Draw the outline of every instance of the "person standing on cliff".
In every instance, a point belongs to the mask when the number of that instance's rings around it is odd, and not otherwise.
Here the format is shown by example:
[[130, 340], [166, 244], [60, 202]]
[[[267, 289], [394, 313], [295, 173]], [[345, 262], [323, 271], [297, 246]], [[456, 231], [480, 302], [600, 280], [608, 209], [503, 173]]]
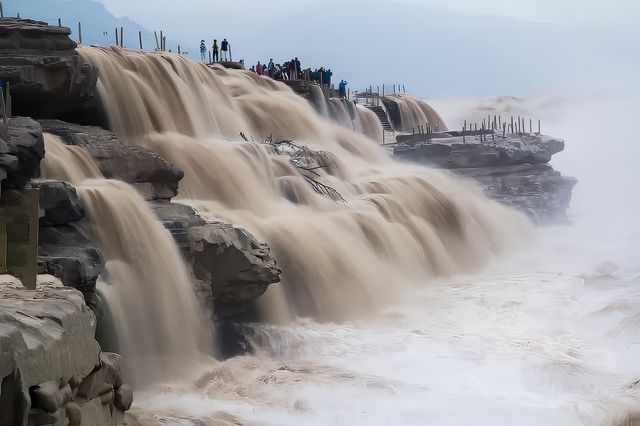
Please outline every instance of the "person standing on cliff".
[[229, 43], [226, 38], [222, 40], [221, 47], [221, 55], [224, 59], [226, 61], [228, 60], [227, 51], [228, 53], [229, 47]]
[[272, 58], [271, 58], [268, 64], [267, 69], [268, 75], [270, 78], [274, 78], [275, 72], [275, 64]]
[[200, 49], [201, 56], [201, 60], [204, 62], [206, 59], [206, 52], [207, 50], [206, 45], [204, 40], [201, 40]]
[[346, 87], [348, 83], [344, 80], [341, 80], [340, 84], [339, 82], [339, 97], [342, 98], [346, 98]]
[[219, 61], [219, 46], [216, 38], [214, 41], [212, 47], [212, 59], [214, 63]]

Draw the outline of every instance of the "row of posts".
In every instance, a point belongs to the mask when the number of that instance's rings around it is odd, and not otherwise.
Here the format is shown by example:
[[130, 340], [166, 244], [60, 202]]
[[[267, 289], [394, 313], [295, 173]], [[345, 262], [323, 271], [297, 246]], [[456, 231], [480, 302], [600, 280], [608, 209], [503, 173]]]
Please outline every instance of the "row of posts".
[[[480, 142], [487, 142], [487, 134], [491, 134], [492, 140], [495, 140], [496, 130], [502, 131], [502, 137], [506, 138], [507, 131], [511, 134], [517, 134], [521, 136], [527, 133], [526, 124], [526, 118], [510, 116], [510, 122], [503, 121], [501, 115], [490, 115], [480, 123], [469, 124], [465, 119], [462, 130], [463, 143], [466, 143], [466, 137], [469, 131], [469, 136], [475, 136], [480, 135]], [[528, 134], [534, 134], [541, 135], [541, 120], [537, 119], [537, 134], [533, 130], [533, 119], [529, 119], [529, 130]]]

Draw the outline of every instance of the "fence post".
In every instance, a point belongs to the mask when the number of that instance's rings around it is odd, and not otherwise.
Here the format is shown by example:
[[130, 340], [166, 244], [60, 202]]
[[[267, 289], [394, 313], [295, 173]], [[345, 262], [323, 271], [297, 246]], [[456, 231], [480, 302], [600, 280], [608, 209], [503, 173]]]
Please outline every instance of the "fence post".
[[178, 47], [178, 55], [182, 54], [181, 53], [181, 50], [180, 45], [176, 46]]
[[123, 28], [121, 25], [120, 30], [120, 47], [124, 48], [124, 37]]
[[160, 50], [160, 48], [158, 38], [157, 31], [154, 30], [154, 34], [156, 45], [156, 50]]
[[466, 144], [466, 139], [465, 135], [467, 123], [467, 122], [465, 119], [462, 131], [463, 144]]
[[163, 51], [164, 51], [164, 39], [163, 32], [161, 29], [160, 34], [160, 50]]
[[232, 62], [233, 61], [232, 56], [231, 44], [228, 45], [229, 51], [229, 60]]
[[82, 44], [82, 29], [81, 22], [78, 22], [78, 38], [79, 44]]
[[116, 26], [115, 31], [115, 42], [116, 46], [120, 47], [119, 38], [118, 29]]
[[142, 33], [142, 31], [139, 31], [139, 44], [140, 50], [143, 50]]
[[395, 95], [396, 91], [396, 86], [394, 83], [393, 88], [393, 92]]
[[541, 135], [541, 121], [542, 120], [538, 119], [538, 135]]
[[0, 3], [0, 17], [4, 17], [3, 6], [1, 0]]
[[61, 27], [62, 25], [61, 18], [58, 18], [58, 26]]

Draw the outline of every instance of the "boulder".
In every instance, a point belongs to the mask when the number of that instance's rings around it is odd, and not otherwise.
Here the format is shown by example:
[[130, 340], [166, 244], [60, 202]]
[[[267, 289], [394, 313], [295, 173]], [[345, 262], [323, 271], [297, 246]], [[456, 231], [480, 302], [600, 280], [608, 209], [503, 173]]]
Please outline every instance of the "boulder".
[[173, 166], [157, 154], [139, 146], [123, 144], [114, 133], [99, 127], [78, 125], [56, 120], [41, 120], [40, 123], [44, 132], [58, 135], [65, 144], [83, 147], [92, 156], [105, 178], [120, 180], [132, 184], [150, 199], [169, 199], [177, 195], [178, 185], [184, 174], [181, 170]]
[[39, 202], [42, 213], [40, 220], [40, 226], [57, 226], [64, 225], [81, 220], [85, 217], [85, 212], [79, 198], [76, 190], [73, 186], [66, 182], [51, 180], [35, 180], [30, 183], [32, 187], [39, 189]]
[[123, 385], [117, 389], [115, 393], [115, 406], [126, 412], [131, 406], [133, 402], [133, 388], [129, 385]]
[[179, 247], [183, 250], [190, 248], [190, 242], [188, 236], [188, 232], [189, 228], [206, 225], [206, 221], [196, 213], [194, 209], [189, 206], [177, 203], [162, 200], [160, 201], [153, 201], [149, 202], [149, 206], [160, 222], [162, 222], [165, 228], [170, 231]]
[[39, 118], [59, 118], [72, 115], [82, 109], [84, 104], [93, 100], [98, 74], [97, 69], [85, 63], [75, 49], [77, 44], [69, 38], [71, 31], [68, 27], [50, 26], [44, 22], [23, 19], [5, 18], [0, 20], [0, 79], [10, 81], [14, 115], [23, 115]]
[[29, 180], [37, 176], [40, 162], [45, 155], [44, 144], [41, 126], [33, 119], [21, 117], [15, 117], [10, 119], [7, 126], [0, 124], [0, 180], [2, 189], [12, 189], [24, 187]]
[[105, 262], [103, 254], [99, 246], [87, 236], [85, 232], [75, 223], [61, 226], [40, 228], [39, 243], [38, 269], [39, 273], [52, 275], [60, 279], [65, 286], [76, 288], [82, 292], [90, 306], [94, 305], [95, 288], [98, 275], [104, 270]]
[[267, 245], [259, 242], [244, 229], [223, 223], [212, 223], [207, 225], [190, 228], [188, 232], [191, 253], [190, 258], [195, 276], [211, 285], [217, 316], [228, 317], [238, 312], [242, 305], [254, 300], [263, 294], [270, 284], [279, 282], [281, 273]]

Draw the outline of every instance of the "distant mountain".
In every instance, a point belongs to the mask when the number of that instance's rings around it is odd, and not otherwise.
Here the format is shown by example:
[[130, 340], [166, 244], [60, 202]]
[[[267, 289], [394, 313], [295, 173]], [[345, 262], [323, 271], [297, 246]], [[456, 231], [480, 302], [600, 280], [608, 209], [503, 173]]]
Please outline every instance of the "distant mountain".
[[[4, 16], [15, 16], [19, 15], [23, 18], [33, 19], [47, 22], [51, 25], [58, 25], [58, 18], [62, 20], [62, 25], [72, 28], [72, 38], [78, 42], [78, 23], [82, 22], [82, 29], [83, 43], [100, 45], [115, 44], [115, 30], [124, 27], [124, 47], [139, 48], [139, 38], [138, 31], [142, 31], [143, 37], [143, 47], [147, 50], [155, 49], [156, 43], [153, 31], [145, 28], [127, 17], [117, 18], [100, 2], [89, 0], [3, 0]], [[176, 51], [178, 43], [167, 35], [167, 48]], [[160, 33], [158, 28], [158, 38]], [[190, 50], [186, 48], [182, 50]]]

